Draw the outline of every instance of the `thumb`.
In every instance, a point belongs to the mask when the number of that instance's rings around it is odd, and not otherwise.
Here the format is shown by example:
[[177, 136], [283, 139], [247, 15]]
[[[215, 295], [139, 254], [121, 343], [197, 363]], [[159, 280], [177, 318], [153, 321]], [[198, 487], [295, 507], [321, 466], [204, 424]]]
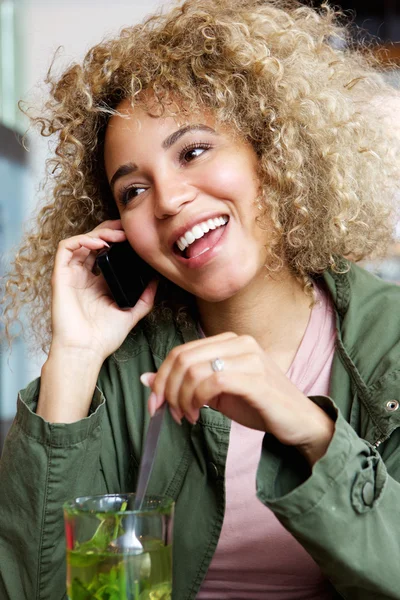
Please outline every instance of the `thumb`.
[[126, 311], [131, 317], [133, 322], [132, 326], [134, 326], [143, 318], [153, 309], [155, 297], [158, 285], [158, 280], [152, 280], [145, 289], [137, 302], [134, 307]]

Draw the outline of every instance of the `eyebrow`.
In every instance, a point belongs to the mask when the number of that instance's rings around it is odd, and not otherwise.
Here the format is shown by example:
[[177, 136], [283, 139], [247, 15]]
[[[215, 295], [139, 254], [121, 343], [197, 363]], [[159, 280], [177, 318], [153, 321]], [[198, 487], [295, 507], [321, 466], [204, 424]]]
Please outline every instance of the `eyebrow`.
[[[217, 132], [211, 127], [201, 124], [193, 124], [191, 125], [183, 126], [166, 138], [161, 145], [163, 149], [167, 150], [183, 136], [187, 133], [193, 131], [205, 131], [217, 135]], [[110, 180], [110, 186], [113, 191], [113, 189], [117, 180], [136, 171], [138, 168], [135, 163], [130, 162], [123, 165], [118, 168]]]
[[110, 186], [113, 191], [115, 184], [118, 179], [123, 177], [136, 171], [138, 167], [137, 166], [136, 164], [132, 163], [128, 163], [119, 167], [116, 171], [112, 177], [110, 181]]
[[162, 148], [167, 149], [171, 147], [175, 143], [184, 135], [189, 132], [194, 131], [206, 131], [213, 134], [216, 134], [216, 131], [212, 128], [208, 126], [201, 124], [193, 124], [191, 125], [183, 126], [166, 138], [162, 143]]

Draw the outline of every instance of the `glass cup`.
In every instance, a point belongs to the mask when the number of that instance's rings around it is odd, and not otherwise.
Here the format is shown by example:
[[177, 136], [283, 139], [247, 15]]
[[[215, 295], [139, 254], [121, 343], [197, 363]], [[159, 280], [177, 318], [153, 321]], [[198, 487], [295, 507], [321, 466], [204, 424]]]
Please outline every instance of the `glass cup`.
[[146, 496], [140, 510], [133, 510], [135, 494], [123, 494], [91, 496], [77, 498], [64, 504], [64, 517], [67, 552], [67, 592], [69, 600], [105, 599], [110, 600], [171, 600], [172, 588], [172, 538], [174, 503], [172, 499], [158, 496]]

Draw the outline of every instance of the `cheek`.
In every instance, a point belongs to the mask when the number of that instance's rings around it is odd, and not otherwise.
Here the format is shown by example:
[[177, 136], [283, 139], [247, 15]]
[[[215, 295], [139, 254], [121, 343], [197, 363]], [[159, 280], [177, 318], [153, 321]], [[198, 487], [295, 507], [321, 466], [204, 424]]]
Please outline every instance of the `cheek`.
[[122, 215], [121, 220], [122, 226], [127, 236], [128, 240], [136, 252], [145, 259], [154, 250], [156, 242], [156, 235], [150, 222], [144, 219], [142, 215], [130, 213], [126, 213], [125, 215]]
[[221, 161], [221, 164], [211, 168], [204, 179], [213, 190], [216, 193], [221, 197], [232, 197], [240, 200], [241, 197], [254, 200], [258, 192], [258, 187], [256, 171], [247, 161], [235, 160], [234, 158], [229, 161]]

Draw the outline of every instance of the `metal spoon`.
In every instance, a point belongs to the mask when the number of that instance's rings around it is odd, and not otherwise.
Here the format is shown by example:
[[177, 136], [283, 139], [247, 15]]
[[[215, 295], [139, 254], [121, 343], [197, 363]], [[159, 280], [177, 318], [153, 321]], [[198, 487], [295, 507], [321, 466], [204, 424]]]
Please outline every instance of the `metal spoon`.
[[[150, 421], [144, 445], [144, 449], [140, 463], [138, 480], [134, 505], [134, 511], [140, 511], [143, 504], [154, 463], [155, 456], [162, 424], [167, 404], [165, 402], [154, 414]], [[129, 526], [128, 531], [116, 539], [110, 542], [109, 546], [115, 550], [128, 550], [134, 554], [135, 550], [139, 552], [143, 550], [143, 546], [135, 533], [135, 515], [130, 515], [128, 520]]]

